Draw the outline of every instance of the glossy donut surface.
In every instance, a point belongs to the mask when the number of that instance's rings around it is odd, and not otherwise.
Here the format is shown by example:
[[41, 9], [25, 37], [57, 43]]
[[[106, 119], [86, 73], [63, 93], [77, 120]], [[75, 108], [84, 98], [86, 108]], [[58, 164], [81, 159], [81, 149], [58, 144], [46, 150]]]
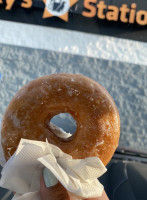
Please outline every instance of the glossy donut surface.
[[[11, 101], [4, 116], [2, 124], [2, 145], [4, 150], [5, 158], [8, 160], [15, 151], [21, 138], [43, 141], [47, 138], [49, 142], [59, 147], [66, 153], [70, 154], [73, 158], [80, 159], [95, 156], [99, 157], [105, 165], [109, 162], [118, 144], [120, 132], [120, 121], [118, 111], [112, 98], [107, 91], [101, 85], [89, 78], [82, 75], [72, 74], [53, 74], [51, 75], [45, 76], [32, 81], [26, 85], [20, 90], [17, 93]], [[70, 113], [75, 120], [77, 125], [77, 130], [70, 138], [64, 139], [57, 136], [51, 128], [50, 121], [53, 117], [60, 113]]]

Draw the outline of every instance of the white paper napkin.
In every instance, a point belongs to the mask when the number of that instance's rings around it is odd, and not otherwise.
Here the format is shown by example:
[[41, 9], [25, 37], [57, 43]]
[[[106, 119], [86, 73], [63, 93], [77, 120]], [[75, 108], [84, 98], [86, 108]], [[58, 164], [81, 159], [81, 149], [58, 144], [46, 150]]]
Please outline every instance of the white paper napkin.
[[[48, 143], [48, 141], [44, 142], [29, 140], [22, 139], [14, 155], [10, 158], [7, 164], [4, 157], [3, 150], [1, 144], [1, 132], [0, 135], [0, 164], [4, 167], [2, 173], [2, 177], [0, 181], [0, 186], [16, 192], [16, 194], [12, 200], [40, 200], [40, 178], [42, 175], [44, 167], [47, 167], [61, 183], [75, 198], [75, 196], [82, 198], [92, 198], [96, 197], [101, 196], [103, 191], [103, 187], [97, 179], [99, 177], [107, 171], [100, 159], [96, 157], [83, 159], [73, 159], [70, 155], [66, 154], [57, 147]], [[52, 128], [57, 135], [63, 138], [66, 138], [70, 136], [70, 133], [68, 134], [53, 124], [51, 124]], [[0, 131], [1, 129], [1, 120], [0, 122]]]
[[12, 199], [23, 200], [40, 200], [39, 189], [40, 191], [40, 179], [44, 167], [47, 167], [61, 183], [69, 192], [83, 198], [92, 198], [97, 197], [102, 195], [103, 189], [103, 185], [96, 179], [106, 172], [106, 168], [98, 157], [94, 157], [83, 159], [73, 159], [70, 155], [66, 154], [57, 147], [53, 145], [48, 143], [48, 141], [44, 142], [22, 139], [15, 154], [11, 157], [5, 165], [2, 171], [2, 177], [0, 181], [0, 186], [16, 192], [18, 194]]

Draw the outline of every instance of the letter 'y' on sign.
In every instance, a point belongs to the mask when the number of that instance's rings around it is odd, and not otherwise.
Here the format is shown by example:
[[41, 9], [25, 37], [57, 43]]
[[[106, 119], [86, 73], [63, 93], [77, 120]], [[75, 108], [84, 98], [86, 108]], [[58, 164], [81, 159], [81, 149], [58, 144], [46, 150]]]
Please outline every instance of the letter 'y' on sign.
[[67, 22], [68, 20], [68, 13], [70, 8], [80, 0], [43, 0], [43, 1], [45, 5], [44, 13], [43, 14], [43, 18], [46, 18], [56, 16]]
[[6, 0], [6, 4], [7, 4], [5, 9], [7, 10], [11, 10], [12, 7], [15, 1], [16, 0]]

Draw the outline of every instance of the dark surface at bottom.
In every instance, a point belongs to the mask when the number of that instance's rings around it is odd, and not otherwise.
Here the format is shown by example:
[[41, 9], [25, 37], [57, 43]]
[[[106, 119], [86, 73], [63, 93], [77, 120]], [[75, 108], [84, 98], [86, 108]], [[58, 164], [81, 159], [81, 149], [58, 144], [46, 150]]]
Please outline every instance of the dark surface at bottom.
[[146, 191], [147, 185], [147, 164], [131, 162], [127, 162], [111, 160], [113, 161], [109, 164], [107, 173], [106, 173], [100, 178], [100, 182], [104, 185], [105, 190], [110, 200], [146, 200], [147, 198], [147, 189]]

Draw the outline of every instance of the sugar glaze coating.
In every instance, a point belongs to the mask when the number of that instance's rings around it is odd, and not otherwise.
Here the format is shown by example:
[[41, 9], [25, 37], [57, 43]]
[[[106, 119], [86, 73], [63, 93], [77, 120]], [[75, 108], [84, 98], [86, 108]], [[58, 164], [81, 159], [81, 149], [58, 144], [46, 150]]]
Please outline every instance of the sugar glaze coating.
[[[74, 74], [53, 74], [51, 75], [45, 76], [32, 81], [22, 88], [17, 93], [11, 101], [4, 116], [2, 124], [2, 144], [4, 151], [5, 158], [8, 160], [13, 154], [15, 152], [21, 138], [43, 141], [47, 138], [49, 142], [59, 147], [66, 153], [70, 154], [73, 158], [80, 159], [95, 156], [99, 157], [105, 165], [109, 162], [118, 144], [120, 132], [120, 122], [118, 110], [112, 98], [107, 91], [101, 85], [89, 78], [82, 75]], [[70, 113], [75, 120], [77, 125], [77, 129], [74, 135], [69, 138], [61, 138], [56, 135], [51, 128], [50, 121], [53, 117], [60, 113]]]

